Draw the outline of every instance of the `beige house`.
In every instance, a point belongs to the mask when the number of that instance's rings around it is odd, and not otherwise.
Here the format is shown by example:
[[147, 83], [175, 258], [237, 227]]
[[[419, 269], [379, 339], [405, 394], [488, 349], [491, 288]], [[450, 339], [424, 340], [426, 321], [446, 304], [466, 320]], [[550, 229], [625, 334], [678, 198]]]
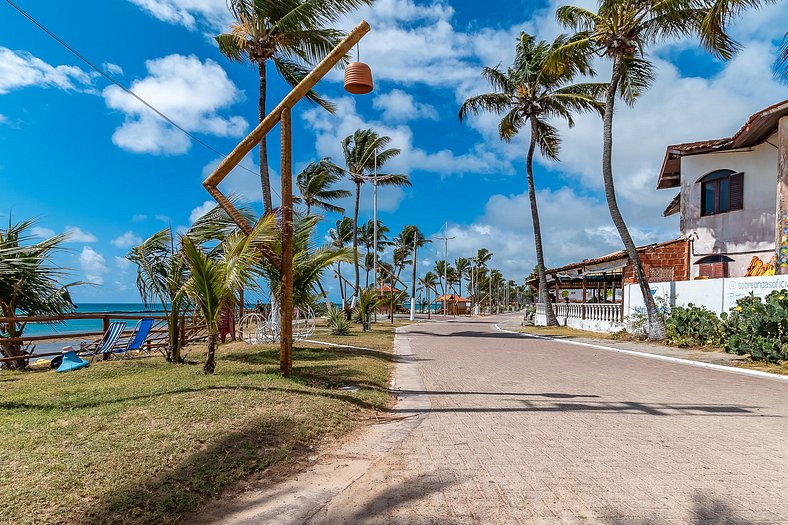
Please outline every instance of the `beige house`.
[[788, 99], [765, 109], [751, 116], [741, 129], [732, 137], [668, 146], [657, 185], [658, 189], [679, 188], [679, 192], [664, 212], [665, 217], [680, 213], [680, 234], [690, 242], [690, 279], [774, 274], [776, 238], [784, 245], [788, 256], [788, 239], [782, 231], [786, 225], [777, 225], [782, 199], [778, 199], [780, 181], [778, 159], [781, 153], [788, 157], [786, 137], [782, 137], [782, 151], [778, 127], [788, 128]]

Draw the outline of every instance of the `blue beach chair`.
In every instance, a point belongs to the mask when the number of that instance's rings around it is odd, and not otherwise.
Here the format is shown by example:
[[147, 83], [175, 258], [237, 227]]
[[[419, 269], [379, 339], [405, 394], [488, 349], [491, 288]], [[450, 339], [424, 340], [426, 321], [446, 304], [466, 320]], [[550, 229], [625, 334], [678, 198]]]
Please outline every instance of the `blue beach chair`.
[[120, 348], [112, 350], [113, 353], [127, 355], [132, 351], [141, 350], [154, 324], [154, 320], [150, 318], [144, 318], [139, 321], [135, 327], [132, 335], [129, 339], [128, 345], [124, 348]]
[[[120, 336], [126, 327], [126, 322], [113, 322], [107, 331], [96, 349], [87, 351], [84, 355], [91, 356], [91, 362], [98, 354], [109, 354], [115, 347]], [[50, 368], [58, 369], [64, 361], [64, 357], [72, 353], [78, 357], [77, 352], [72, 345], [64, 348], [63, 355], [55, 357], [50, 363]], [[78, 352], [85, 352], [87, 345], [81, 344]]]

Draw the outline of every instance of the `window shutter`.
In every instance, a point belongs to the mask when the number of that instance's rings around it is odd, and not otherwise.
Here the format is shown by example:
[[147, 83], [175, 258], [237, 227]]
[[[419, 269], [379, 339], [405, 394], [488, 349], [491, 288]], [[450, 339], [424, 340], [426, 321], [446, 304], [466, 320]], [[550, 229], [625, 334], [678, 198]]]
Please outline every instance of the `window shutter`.
[[743, 171], [738, 173], [734, 173], [730, 177], [729, 189], [730, 195], [729, 194], [730, 210], [739, 210], [743, 209]]

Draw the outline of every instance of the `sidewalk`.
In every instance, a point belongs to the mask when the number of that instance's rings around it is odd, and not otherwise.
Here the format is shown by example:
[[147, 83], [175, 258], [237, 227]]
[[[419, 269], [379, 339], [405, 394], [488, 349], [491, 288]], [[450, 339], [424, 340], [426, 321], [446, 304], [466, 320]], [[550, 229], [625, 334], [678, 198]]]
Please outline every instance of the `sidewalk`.
[[714, 364], [735, 367], [739, 364], [751, 362], [745, 357], [718, 351], [704, 351], [696, 349], [675, 347], [644, 341], [621, 341], [612, 339], [577, 336], [561, 336], [541, 335], [537, 332], [527, 332], [521, 324], [523, 318], [519, 315], [511, 317], [497, 323], [501, 329], [508, 330], [538, 337], [545, 337], [557, 340], [564, 340], [581, 343], [606, 346], [611, 348], [636, 352]]

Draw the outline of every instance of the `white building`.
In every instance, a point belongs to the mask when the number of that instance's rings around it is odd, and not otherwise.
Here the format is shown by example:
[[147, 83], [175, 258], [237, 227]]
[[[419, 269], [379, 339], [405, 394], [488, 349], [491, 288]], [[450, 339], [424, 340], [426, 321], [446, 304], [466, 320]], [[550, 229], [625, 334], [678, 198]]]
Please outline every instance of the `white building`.
[[[788, 162], [788, 137], [779, 137], [778, 128], [782, 127], [784, 136], [788, 131], [788, 99], [752, 115], [747, 122], [733, 137], [668, 146], [657, 185], [659, 189], [680, 188], [679, 193], [664, 212], [665, 217], [680, 212], [680, 234], [690, 241], [690, 279], [755, 276], [774, 273], [776, 239], [788, 249], [783, 229], [776, 224], [782, 207], [787, 206], [777, 197], [780, 183], [788, 174], [780, 176], [779, 157], [783, 154], [783, 163]], [[788, 257], [777, 261], [788, 264]]]

